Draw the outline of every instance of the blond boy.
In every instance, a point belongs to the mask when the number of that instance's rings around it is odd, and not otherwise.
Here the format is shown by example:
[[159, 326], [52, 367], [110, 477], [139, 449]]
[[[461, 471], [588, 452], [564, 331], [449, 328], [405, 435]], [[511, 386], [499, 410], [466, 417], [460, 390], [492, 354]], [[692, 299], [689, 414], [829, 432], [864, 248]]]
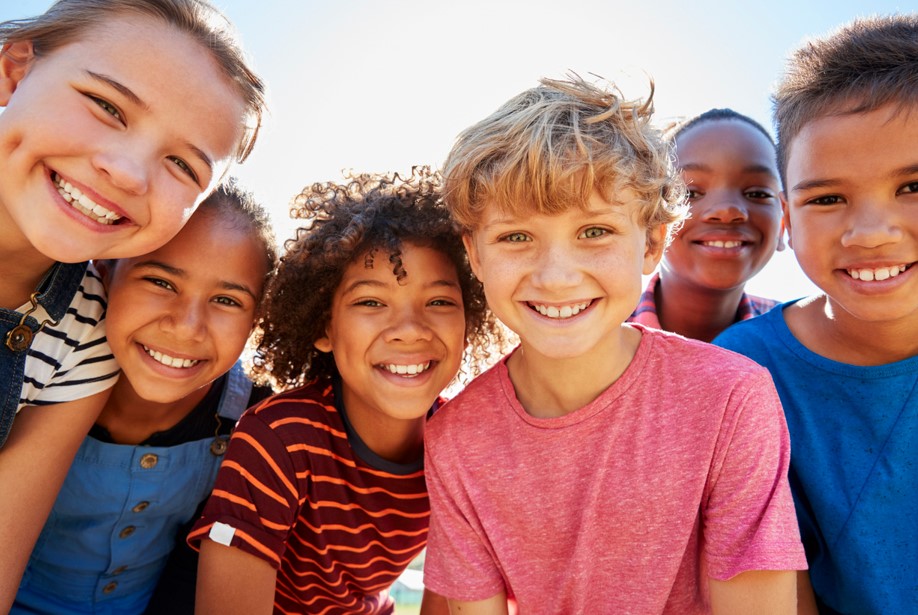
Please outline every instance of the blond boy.
[[425, 580], [428, 587], [449, 599], [451, 608], [461, 613], [505, 613], [511, 597], [523, 613], [792, 613], [795, 605], [795, 570], [805, 566], [786, 476], [790, 448], [781, 409], [768, 373], [748, 360], [704, 344], [626, 322], [641, 293], [641, 276], [654, 270], [667, 239], [668, 227], [679, 218], [683, 189], [657, 132], [650, 126], [651, 102], [631, 102], [575, 77], [565, 81], [544, 80], [461, 134], [445, 165], [445, 200], [462, 227], [473, 271], [482, 280], [491, 310], [520, 337], [520, 347], [459, 394], [428, 424], [426, 467], [432, 514]]

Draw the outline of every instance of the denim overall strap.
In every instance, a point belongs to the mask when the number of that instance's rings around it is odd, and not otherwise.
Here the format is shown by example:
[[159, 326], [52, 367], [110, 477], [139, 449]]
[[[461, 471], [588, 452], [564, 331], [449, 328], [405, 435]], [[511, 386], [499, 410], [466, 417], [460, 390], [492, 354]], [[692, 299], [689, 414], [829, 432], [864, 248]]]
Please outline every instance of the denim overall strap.
[[218, 411], [219, 416], [231, 419], [236, 422], [247, 408], [252, 389], [252, 383], [245, 374], [241, 362], [237, 361], [227, 374], [226, 382], [219, 402]]
[[[41, 328], [42, 322], [30, 315], [23, 318], [24, 314], [18, 311], [0, 308], [0, 448], [4, 444], [9, 434], [20, 400], [29, 346], [25, 344], [18, 350], [11, 349], [5, 342], [9, 333], [21, 324], [27, 326], [33, 337]], [[57, 263], [52, 267], [39, 287], [38, 302], [47, 313], [49, 319], [53, 322], [58, 322], [65, 314], [79, 288], [88, 263], [67, 264]]]

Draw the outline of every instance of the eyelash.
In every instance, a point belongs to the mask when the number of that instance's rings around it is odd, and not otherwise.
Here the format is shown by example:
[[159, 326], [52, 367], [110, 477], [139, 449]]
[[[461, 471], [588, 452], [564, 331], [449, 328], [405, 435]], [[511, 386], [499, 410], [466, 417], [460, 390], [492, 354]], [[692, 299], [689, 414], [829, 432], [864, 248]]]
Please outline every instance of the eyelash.
[[88, 97], [107, 113], [119, 122], [124, 124], [124, 118], [121, 112], [116, 106], [104, 99], [90, 94], [85, 94]]
[[837, 195], [826, 195], [811, 199], [806, 202], [808, 204], [826, 206], [836, 205], [842, 201], [841, 197]]
[[[589, 227], [579, 234], [581, 238], [588, 239], [596, 239], [608, 235], [611, 231], [607, 229], [599, 227]], [[592, 231], [598, 231], [598, 234], [592, 235], [588, 234]]]
[[[123, 125], [125, 123], [123, 115], [115, 105], [100, 97], [89, 94], [84, 94], [99, 106], [104, 111], [113, 117], [117, 121]], [[174, 156], [168, 157], [180, 170], [191, 178], [194, 182], [198, 183], [199, 179], [197, 175], [188, 163], [182, 159]]]
[[197, 175], [190, 166], [190, 165], [180, 158], [173, 156], [168, 158], [174, 163], [185, 173], [190, 177], [197, 183], [198, 181], [198, 177]]
[[144, 277], [143, 279], [157, 287], [162, 288], [166, 290], [175, 291], [174, 286], [167, 281], [159, 278], [149, 277]]
[[[900, 194], [909, 194], [918, 193], [918, 181], [913, 181], [907, 183], [901, 188], [897, 191], [899, 195]], [[907, 191], [904, 189], [908, 189]]]
[[497, 240], [501, 242], [514, 243], [522, 243], [530, 240], [529, 236], [522, 232], [513, 232], [500, 236]]

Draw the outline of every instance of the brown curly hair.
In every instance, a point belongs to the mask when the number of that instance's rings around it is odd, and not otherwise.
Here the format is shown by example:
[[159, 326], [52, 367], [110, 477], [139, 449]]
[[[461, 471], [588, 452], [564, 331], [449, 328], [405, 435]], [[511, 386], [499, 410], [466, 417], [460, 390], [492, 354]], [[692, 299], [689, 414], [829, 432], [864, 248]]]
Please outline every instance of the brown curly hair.
[[338, 374], [333, 355], [316, 350], [314, 343], [326, 334], [334, 294], [349, 264], [369, 253], [369, 259], [386, 253], [394, 275], [400, 281], [407, 275], [401, 259], [401, 248], [404, 242], [437, 250], [447, 256], [456, 267], [463, 299], [467, 345], [460, 374], [463, 381], [477, 374], [506, 347], [504, 333], [487, 307], [482, 286], [471, 271], [458, 227], [452, 220], [440, 197], [441, 176], [426, 166], [412, 168], [411, 176], [405, 179], [398, 174], [346, 174], [344, 183], [326, 182], [307, 186], [291, 203], [291, 217], [307, 221], [285, 245], [286, 252], [268, 289], [256, 333], [252, 372], [256, 381], [283, 390]]

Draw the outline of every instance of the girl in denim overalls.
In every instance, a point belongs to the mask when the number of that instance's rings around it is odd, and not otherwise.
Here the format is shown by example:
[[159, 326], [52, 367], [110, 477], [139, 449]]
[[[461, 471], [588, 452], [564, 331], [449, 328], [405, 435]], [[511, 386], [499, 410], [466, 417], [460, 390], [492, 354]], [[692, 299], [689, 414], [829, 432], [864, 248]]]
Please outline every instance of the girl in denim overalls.
[[263, 109], [263, 85], [249, 68], [225, 17], [202, 0], [59, 0], [40, 16], [0, 23], [0, 197], [0, 520], [0, 613], [9, 609], [27, 559], [78, 446], [100, 411], [118, 374], [104, 336], [105, 295], [98, 275], [87, 262], [91, 259], [132, 257], [160, 248], [179, 231], [198, 203], [215, 187], [233, 159], [243, 159], [251, 147]]
[[[12, 613], [143, 613], [174, 546], [185, 541], [185, 525], [197, 518], [196, 510], [209, 494], [233, 425], [246, 407], [271, 392], [264, 389], [254, 390], [237, 361], [252, 330], [266, 277], [275, 265], [275, 242], [263, 210], [233, 184], [221, 186], [205, 200], [178, 236], [160, 249], [137, 258], [97, 262], [109, 293], [108, 338], [123, 373], [90, 433], [83, 442], [28, 563]], [[164, 612], [174, 613], [193, 610], [193, 595], [164, 592]], [[177, 560], [178, 570], [195, 568]], [[184, 586], [194, 588], [193, 577]]]

